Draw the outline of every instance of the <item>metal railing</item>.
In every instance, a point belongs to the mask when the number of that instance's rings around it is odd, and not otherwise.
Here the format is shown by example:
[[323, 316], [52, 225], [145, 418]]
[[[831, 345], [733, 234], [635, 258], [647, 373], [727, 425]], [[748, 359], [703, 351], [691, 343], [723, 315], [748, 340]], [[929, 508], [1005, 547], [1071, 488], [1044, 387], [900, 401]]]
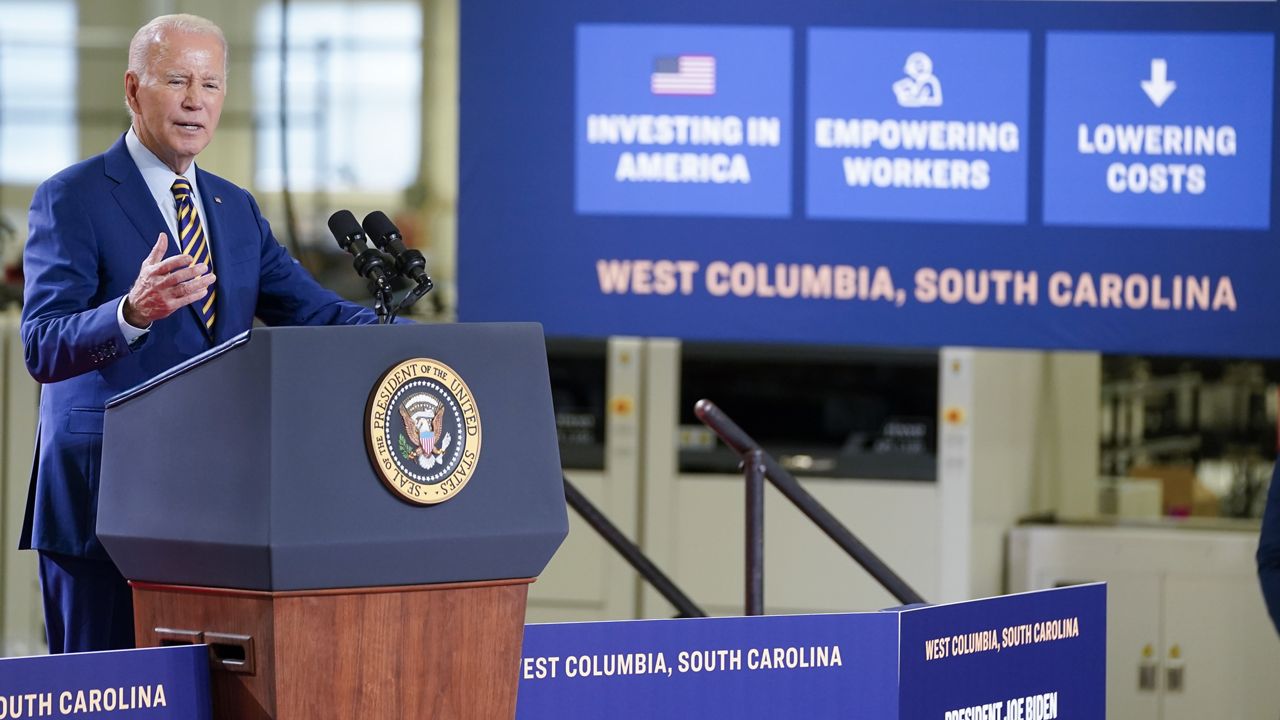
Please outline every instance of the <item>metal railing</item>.
[[746, 487], [746, 561], [745, 615], [761, 615], [764, 609], [763, 576], [764, 483], [766, 479], [900, 602], [904, 604], [923, 603], [924, 599], [863, 543], [816, 499], [802, 487], [794, 476], [784, 468], [711, 401], [702, 398], [695, 406], [695, 415], [741, 457]]
[[587, 523], [678, 611], [677, 617], [706, 617], [706, 613], [698, 606], [597, 508], [562, 474], [566, 501]]

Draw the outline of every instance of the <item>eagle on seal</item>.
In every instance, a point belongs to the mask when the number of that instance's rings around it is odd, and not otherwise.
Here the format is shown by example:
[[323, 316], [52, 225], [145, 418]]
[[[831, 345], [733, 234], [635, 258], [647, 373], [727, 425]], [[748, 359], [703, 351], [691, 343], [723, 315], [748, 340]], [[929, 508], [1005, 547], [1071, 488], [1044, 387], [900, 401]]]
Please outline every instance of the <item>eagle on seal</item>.
[[401, 405], [399, 409], [405, 428], [406, 434], [415, 448], [410, 454], [408, 460], [415, 460], [422, 454], [439, 455], [444, 451], [439, 446], [441, 439], [444, 420], [443, 413], [436, 411], [431, 420], [431, 440], [430, 447], [422, 447], [421, 431], [405, 406]]

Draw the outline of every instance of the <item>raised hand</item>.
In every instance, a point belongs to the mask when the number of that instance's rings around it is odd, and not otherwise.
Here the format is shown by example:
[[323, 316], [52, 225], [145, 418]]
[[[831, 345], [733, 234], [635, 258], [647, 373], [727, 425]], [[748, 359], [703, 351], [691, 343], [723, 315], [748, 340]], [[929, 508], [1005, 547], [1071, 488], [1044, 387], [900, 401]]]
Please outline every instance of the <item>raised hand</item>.
[[126, 298], [123, 313], [126, 322], [137, 328], [148, 328], [153, 322], [164, 318], [183, 307], [204, 298], [216, 278], [203, 263], [194, 265], [191, 255], [183, 254], [167, 258], [163, 257], [169, 244], [166, 233], [161, 233], [151, 251], [142, 263], [139, 274]]

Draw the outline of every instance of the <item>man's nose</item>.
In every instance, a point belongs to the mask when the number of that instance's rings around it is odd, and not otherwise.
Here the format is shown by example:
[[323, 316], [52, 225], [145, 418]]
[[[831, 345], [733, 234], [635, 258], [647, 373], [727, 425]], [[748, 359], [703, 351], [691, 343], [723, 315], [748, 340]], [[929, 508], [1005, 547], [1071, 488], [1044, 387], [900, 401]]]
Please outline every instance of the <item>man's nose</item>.
[[193, 84], [188, 86], [183, 99], [183, 107], [187, 109], [199, 109], [203, 104], [203, 99], [201, 93], [201, 87], [197, 84]]

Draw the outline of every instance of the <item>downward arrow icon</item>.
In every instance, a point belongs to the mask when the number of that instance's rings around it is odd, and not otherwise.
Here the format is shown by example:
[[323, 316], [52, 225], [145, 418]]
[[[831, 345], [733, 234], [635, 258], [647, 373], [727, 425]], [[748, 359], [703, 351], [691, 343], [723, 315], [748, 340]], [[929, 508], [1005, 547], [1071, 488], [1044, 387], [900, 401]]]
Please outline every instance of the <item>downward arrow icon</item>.
[[1141, 81], [1141, 87], [1156, 107], [1161, 107], [1177, 87], [1177, 83], [1167, 79], [1167, 61], [1163, 58], [1152, 58], [1151, 63], [1151, 79]]

